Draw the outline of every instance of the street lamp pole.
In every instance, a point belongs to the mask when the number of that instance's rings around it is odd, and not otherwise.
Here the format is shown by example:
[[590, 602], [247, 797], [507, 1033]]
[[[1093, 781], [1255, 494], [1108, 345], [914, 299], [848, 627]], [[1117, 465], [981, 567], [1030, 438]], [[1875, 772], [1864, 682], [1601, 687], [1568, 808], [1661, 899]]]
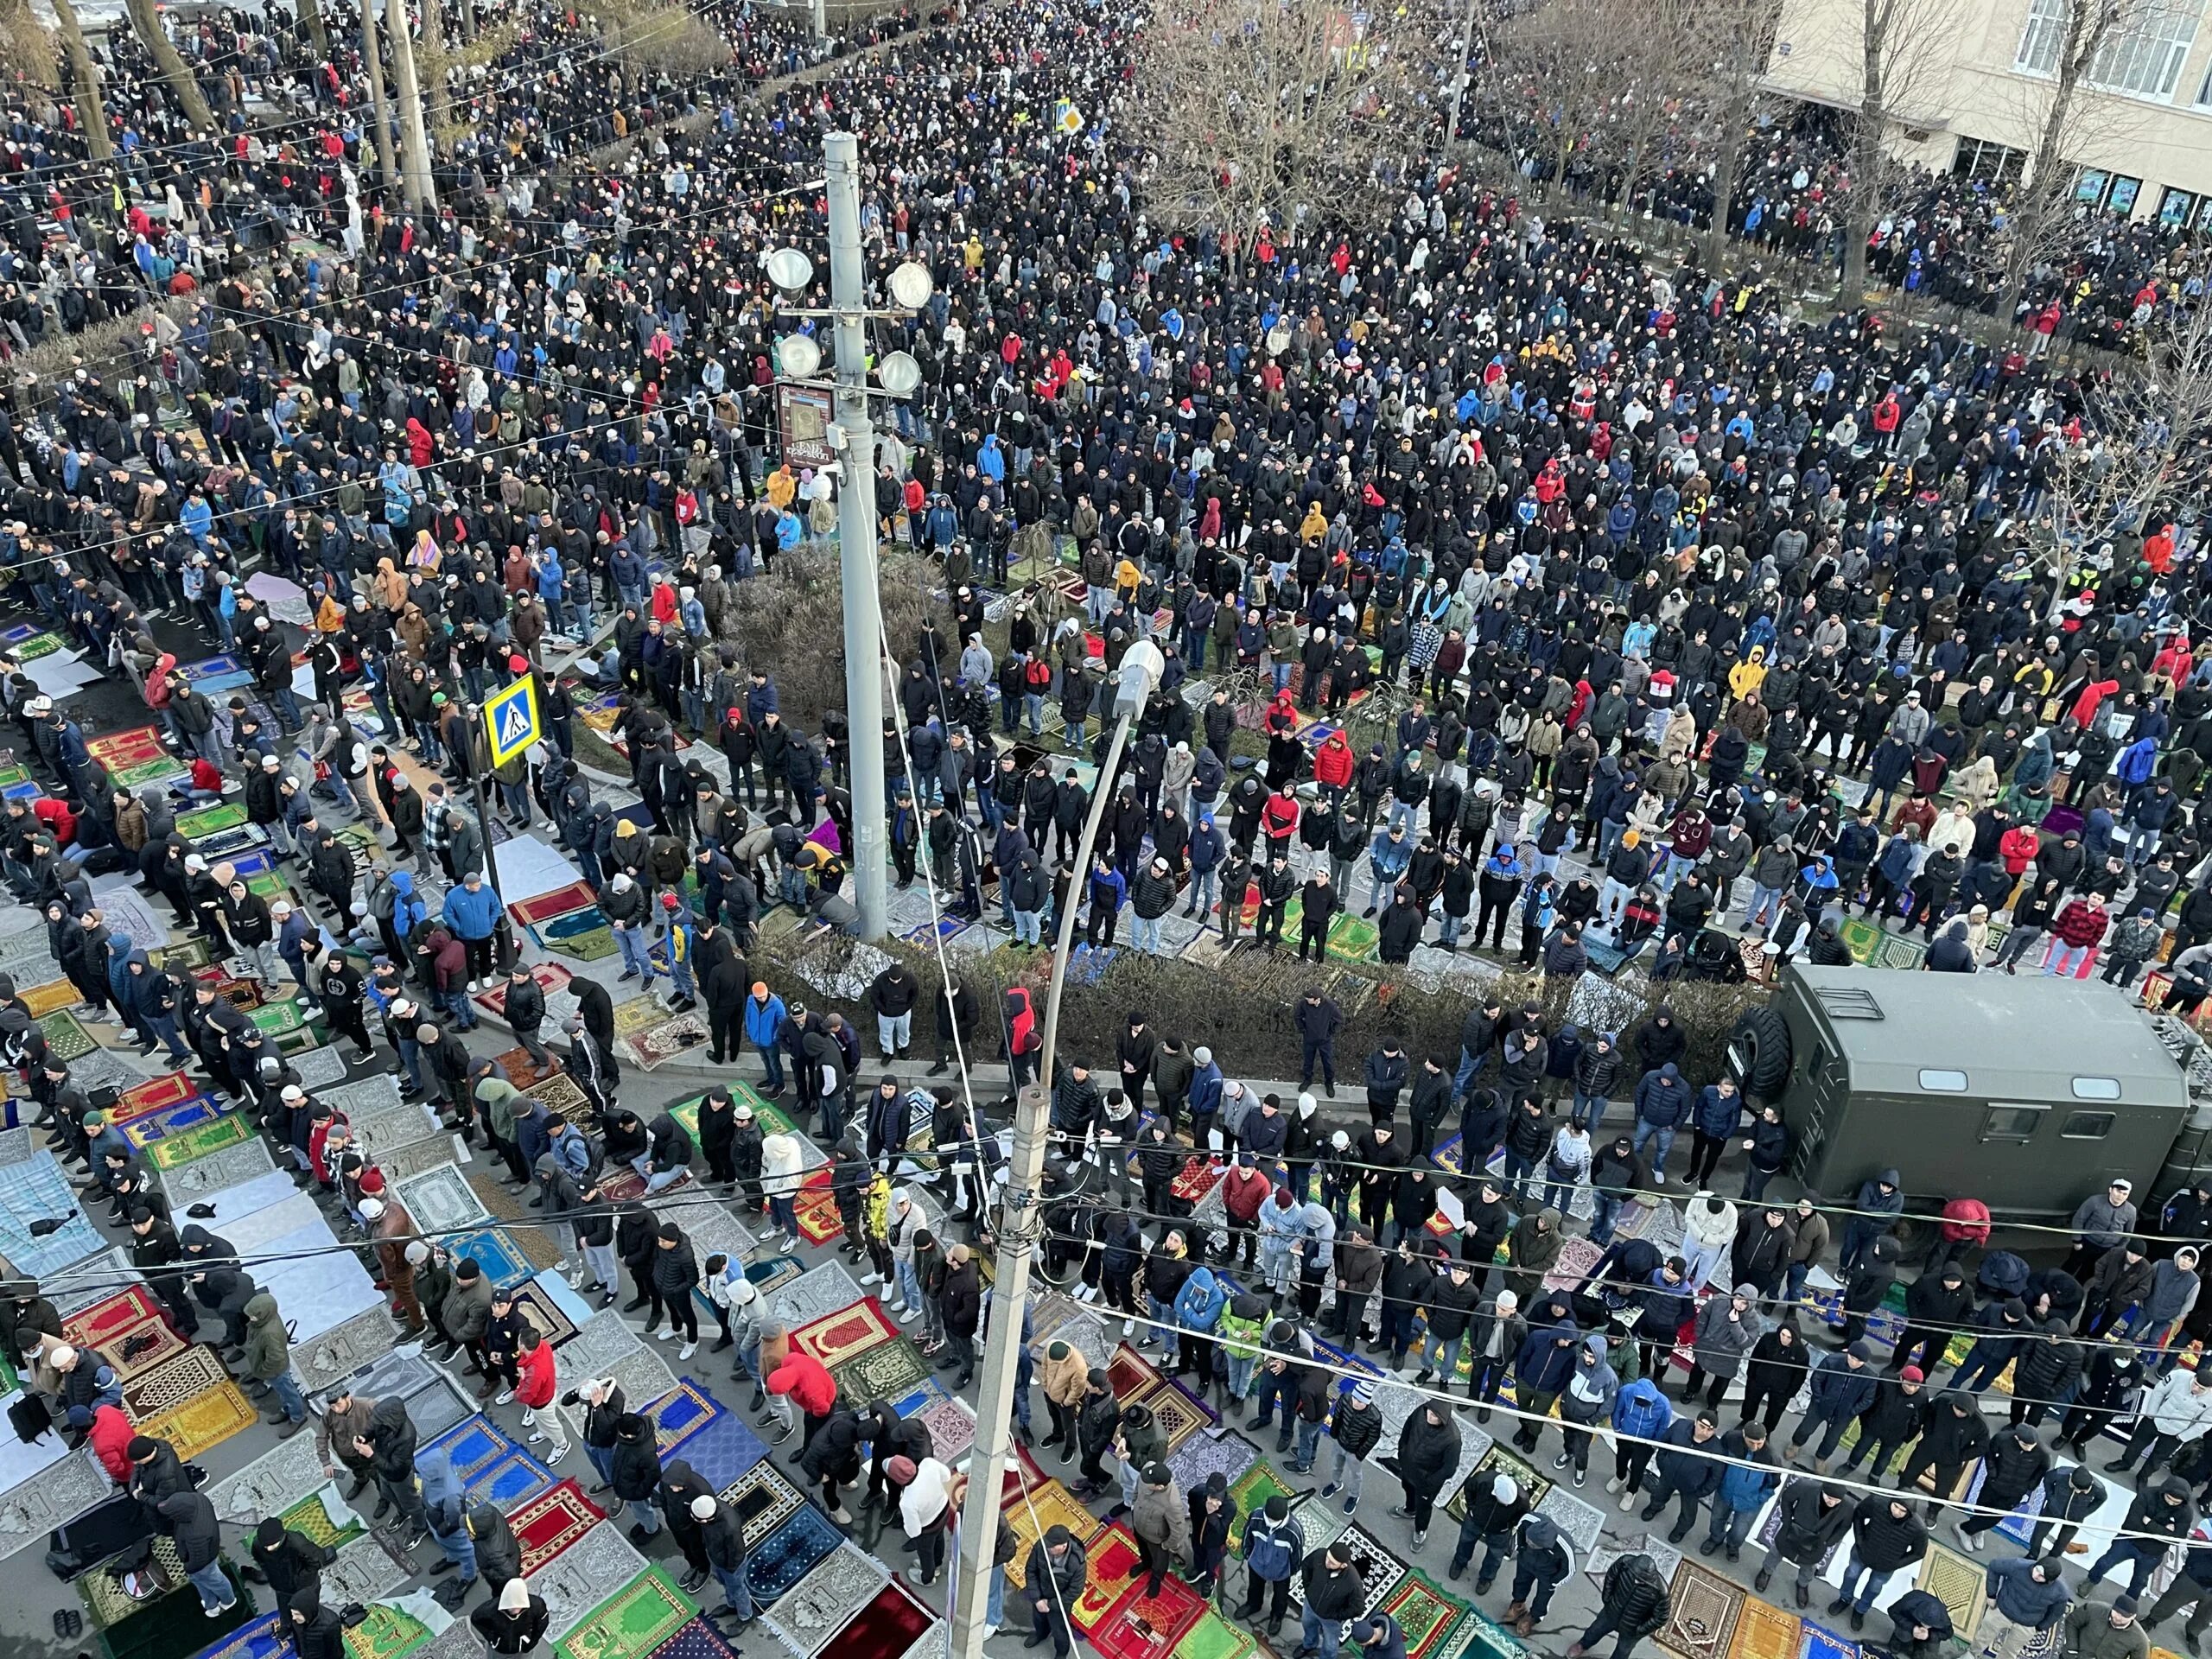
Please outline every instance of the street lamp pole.
[[1117, 675], [1115, 730], [1096, 784], [1057, 931], [1037, 1077], [1018, 1095], [1013, 1151], [998, 1238], [975, 1451], [961, 1529], [960, 1580], [952, 1637], [951, 1659], [982, 1659], [1004, 1472], [1011, 1458], [1013, 1409], [1031, 1266], [1043, 1232], [1039, 1189], [1049, 1125], [1048, 1103], [1062, 995], [1073, 940], [1077, 906], [1128, 734], [1164, 671], [1165, 658], [1147, 639], [1129, 646]]
[[868, 402], [866, 286], [861, 248], [857, 137], [850, 132], [834, 132], [825, 137], [831, 296], [835, 318], [837, 424], [842, 433], [842, 472], [839, 482], [839, 531], [854, 846], [849, 851], [862, 939], [879, 940], [887, 930], [887, 806], [883, 727], [882, 639], [877, 527], [874, 499], [874, 442]]

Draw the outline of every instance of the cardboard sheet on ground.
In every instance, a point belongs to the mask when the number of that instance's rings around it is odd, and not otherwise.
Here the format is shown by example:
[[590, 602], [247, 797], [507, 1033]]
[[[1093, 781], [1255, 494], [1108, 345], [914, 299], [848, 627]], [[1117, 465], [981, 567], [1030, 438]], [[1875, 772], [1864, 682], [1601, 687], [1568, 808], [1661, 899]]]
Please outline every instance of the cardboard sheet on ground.
[[305, 1198], [289, 1173], [273, 1171], [197, 1201], [213, 1206], [215, 1216], [200, 1223], [210, 1230], [228, 1234], [228, 1230], [239, 1225], [256, 1212], [296, 1199], [304, 1199], [312, 1213], [317, 1214], [311, 1198]]
[[297, 1194], [288, 1200], [263, 1208], [227, 1226], [224, 1233], [243, 1258], [258, 1262], [255, 1275], [264, 1289], [275, 1295], [293, 1327], [292, 1341], [299, 1345], [379, 1305], [381, 1300], [371, 1278], [353, 1254], [337, 1249], [338, 1243], [312, 1198]]
[[578, 880], [578, 868], [563, 854], [533, 833], [515, 837], [499, 846], [498, 855], [502, 896], [511, 904], [535, 898]]
[[50, 653], [22, 664], [23, 671], [37, 685], [41, 694], [56, 698], [66, 696], [103, 677], [101, 671], [81, 660], [73, 650]]

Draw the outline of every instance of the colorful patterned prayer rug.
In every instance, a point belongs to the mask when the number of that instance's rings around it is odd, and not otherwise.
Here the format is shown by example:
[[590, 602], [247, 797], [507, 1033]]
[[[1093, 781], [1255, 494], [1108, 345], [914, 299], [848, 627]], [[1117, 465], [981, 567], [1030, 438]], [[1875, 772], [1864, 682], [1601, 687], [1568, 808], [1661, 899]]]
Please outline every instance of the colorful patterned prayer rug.
[[1004, 1569], [1010, 1585], [1025, 1588], [1028, 1552], [1042, 1535], [1055, 1525], [1065, 1527], [1078, 1541], [1089, 1545], [1102, 1532], [1099, 1520], [1057, 1479], [1047, 1479], [1024, 1497], [1018, 1497], [1004, 1505], [1004, 1517], [1021, 1542], [1021, 1548]]
[[893, 1578], [835, 1639], [837, 1659], [903, 1659], [937, 1617], [899, 1579]]
[[469, 1417], [429, 1443], [429, 1450], [446, 1450], [471, 1502], [487, 1501], [504, 1506], [514, 1504], [556, 1484], [550, 1471], [479, 1414]]
[[874, 1297], [869, 1297], [854, 1306], [798, 1327], [790, 1334], [792, 1344], [818, 1359], [827, 1368], [834, 1369], [869, 1349], [899, 1338], [899, 1328]]
[[226, 1149], [244, 1144], [252, 1138], [252, 1131], [243, 1115], [232, 1114], [216, 1117], [156, 1141], [146, 1148], [147, 1156], [157, 1170], [170, 1171]]
[[1434, 1651], [1464, 1610], [1465, 1604], [1449, 1595], [1418, 1572], [1411, 1572], [1384, 1604], [1382, 1611], [1396, 1620], [1403, 1634], [1408, 1659], [1420, 1659]]
[[696, 1604], [685, 1595], [664, 1570], [653, 1566], [584, 1617], [556, 1647], [562, 1659], [645, 1659], [699, 1613]]
[[1687, 1659], [1726, 1659], [1748, 1597], [1745, 1590], [1693, 1561], [1684, 1560], [1677, 1568], [1671, 1583], [1669, 1617], [1656, 1636], [1660, 1646]]
[[1747, 1599], [1731, 1648], [1729, 1659], [1799, 1659], [1803, 1644], [1803, 1621], [1797, 1616], [1754, 1597]]
[[749, 1548], [745, 1565], [748, 1588], [756, 1605], [769, 1605], [791, 1589], [836, 1548], [842, 1536], [823, 1513], [810, 1502], [802, 1503], [756, 1548]]
[[896, 1398], [930, 1375], [929, 1364], [912, 1342], [903, 1338], [870, 1348], [832, 1371], [842, 1399], [859, 1401]]
[[115, 1371], [118, 1379], [127, 1383], [181, 1351], [185, 1345], [169, 1326], [157, 1299], [143, 1286], [133, 1286], [91, 1305], [64, 1321], [63, 1334], [73, 1345], [98, 1352]]
[[639, 1409], [655, 1425], [659, 1455], [664, 1461], [690, 1438], [706, 1430], [723, 1414], [723, 1408], [697, 1384], [688, 1377], [680, 1380], [676, 1389]]
[[585, 1497], [575, 1479], [564, 1479], [550, 1490], [524, 1502], [508, 1516], [509, 1523], [522, 1550], [522, 1573], [527, 1577], [536, 1573], [604, 1519], [604, 1512]]

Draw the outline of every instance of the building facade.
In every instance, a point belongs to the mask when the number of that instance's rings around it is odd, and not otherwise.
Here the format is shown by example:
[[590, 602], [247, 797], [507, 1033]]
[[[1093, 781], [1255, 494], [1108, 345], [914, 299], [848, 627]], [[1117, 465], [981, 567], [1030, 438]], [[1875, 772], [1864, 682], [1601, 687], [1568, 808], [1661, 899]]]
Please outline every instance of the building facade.
[[[2123, 9], [2083, 73], [2063, 129], [2061, 150], [2084, 205], [2179, 226], [2212, 228], [2212, 0], [2115, 0]], [[2026, 170], [2050, 113], [2073, 0], [1900, 0], [1889, 62], [1891, 126], [1885, 141], [1894, 154], [1932, 169], [2009, 182]], [[1865, 0], [1786, 0], [1765, 84], [1777, 94], [1854, 111], [1862, 99]]]

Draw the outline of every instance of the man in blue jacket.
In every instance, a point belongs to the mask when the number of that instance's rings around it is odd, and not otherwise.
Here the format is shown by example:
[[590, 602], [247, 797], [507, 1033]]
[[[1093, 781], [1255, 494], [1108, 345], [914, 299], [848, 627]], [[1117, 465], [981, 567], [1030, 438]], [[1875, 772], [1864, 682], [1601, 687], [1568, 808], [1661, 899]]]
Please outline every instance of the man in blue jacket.
[[1821, 1431], [1820, 1443], [1815, 1452], [1815, 1466], [1823, 1469], [1836, 1450], [1845, 1427], [1873, 1404], [1878, 1379], [1869, 1365], [1872, 1350], [1864, 1341], [1852, 1343], [1843, 1352], [1827, 1355], [1814, 1370], [1810, 1383], [1810, 1402], [1803, 1418], [1791, 1435], [1788, 1448], [1794, 1458], [1818, 1430]]
[[1718, 1489], [1723, 1469], [1709, 1454], [1717, 1450], [1718, 1418], [1711, 1409], [1701, 1410], [1694, 1419], [1678, 1418], [1667, 1432], [1650, 1470], [1650, 1495], [1637, 1517], [1647, 1522], [1656, 1519], [1678, 1493], [1682, 1500], [1681, 1516], [1668, 1535], [1669, 1541], [1678, 1544], [1688, 1535], [1705, 1497]]
[[1738, 1128], [1745, 1102], [1732, 1078], [1724, 1075], [1699, 1092], [1693, 1117], [1694, 1149], [1687, 1181], [1694, 1188], [1711, 1187], [1719, 1161]]
[[1656, 1138], [1658, 1148], [1649, 1165], [1655, 1186], [1664, 1185], [1666, 1166], [1677, 1128], [1692, 1116], [1694, 1101], [1691, 1090], [1672, 1061], [1643, 1077], [1635, 1093], [1636, 1123], [1632, 1141], [1632, 1152], [1641, 1155], [1647, 1142]]
[[1773, 1464], [1767, 1449], [1768, 1436], [1763, 1422], [1747, 1420], [1720, 1440], [1720, 1455], [1736, 1460], [1721, 1465], [1707, 1535], [1700, 1546], [1700, 1554], [1709, 1557], [1725, 1546], [1730, 1562], [1739, 1560], [1741, 1549], [1758, 1514], [1782, 1482], [1781, 1471]]
[[[1986, 1620], [1977, 1633], [1977, 1645], [1987, 1647], [1997, 1659], [2015, 1659], [2022, 1649], [2039, 1634], [2055, 1630], [2068, 1611], [2073, 1600], [2057, 1560], [2017, 1556], [1993, 1563], [1986, 1571], [1986, 1588], [1995, 1620]], [[2212, 1548], [2192, 1548], [2183, 1573], [2145, 1618], [2145, 1629], [2156, 1624], [2188, 1600], [2196, 1599], [2200, 1607], [2212, 1608], [2203, 1583], [2194, 1577], [2198, 1571], [2212, 1580]], [[2192, 1648], [2205, 1620], [2202, 1613], [2193, 1616], [2186, 1627]]]
[[467, 952], [469, 978], [467, 990], [473, 994], [480, 991], [493, 975], [492, 938], [500, 909], [499, 896], [484, 883], [481, 872], [472, 868], [464, 873], [461, 885], [448, 891], [441, 917]]
[[1580, 1334], [1572, 1325], [1561, 1324], [1532, 1331], [1516, 1356], [1513, 1369], [1516, 1401], [1526, 1415], [1513, 1441], [1523, 1452], [1533, 1452], [1537, 1446], [1543, 1421], [1558, 1395], [1574, 1375]]
[[1186, 1277], [1173, 1305], [1179, 1338], [1178, 1376], [1197, 1374], [1201, 1391], [1211, 1386], [1212, 1370], [1212, 1345], [1208, 1338], [1217, 1325], [1228, 1301], [1225, 1290], [1209, 1268], [1198, 1266]]

